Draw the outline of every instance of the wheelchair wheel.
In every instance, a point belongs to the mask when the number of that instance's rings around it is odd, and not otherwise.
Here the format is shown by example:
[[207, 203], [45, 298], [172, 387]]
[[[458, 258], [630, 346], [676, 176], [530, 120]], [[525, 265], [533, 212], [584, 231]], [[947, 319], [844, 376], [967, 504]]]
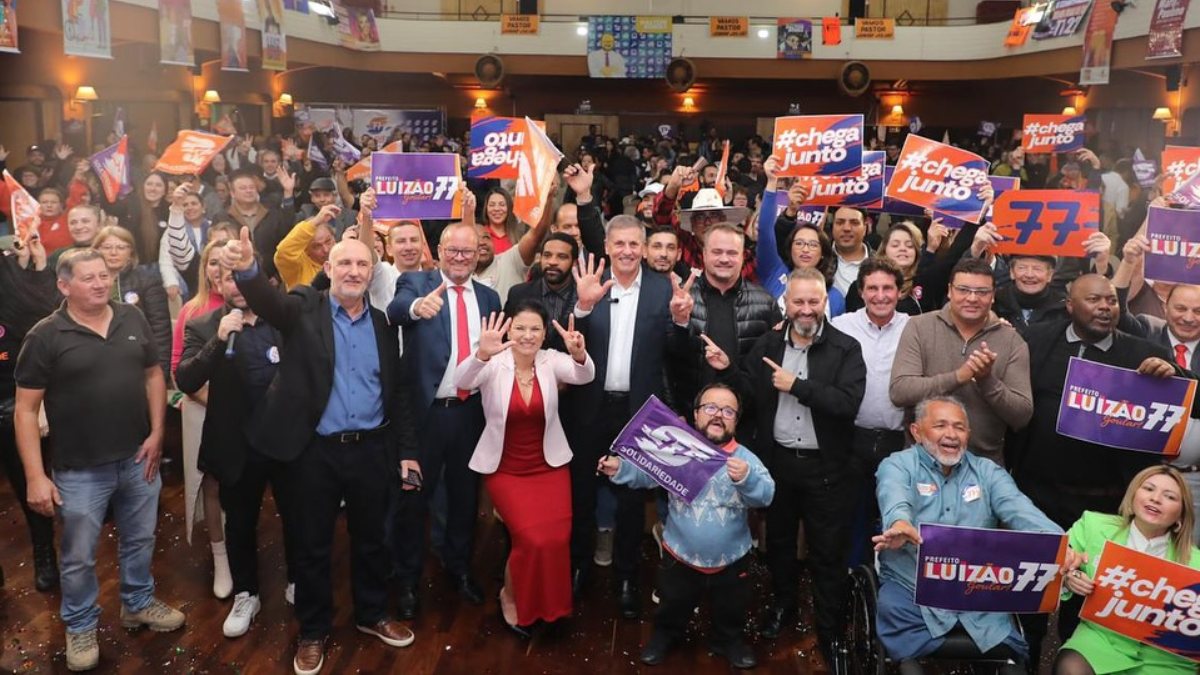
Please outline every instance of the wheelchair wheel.
[[882, 646], [875, 637], [875, 619], [878, 581], [873, 566], [866, 564], [854, 569], [851, 574], [846, 629], [846, 638], [844, 642], [845, 656], [845, 668], [839, 671], [851, 675], [883, 675], [887, 672], [885, 655]]

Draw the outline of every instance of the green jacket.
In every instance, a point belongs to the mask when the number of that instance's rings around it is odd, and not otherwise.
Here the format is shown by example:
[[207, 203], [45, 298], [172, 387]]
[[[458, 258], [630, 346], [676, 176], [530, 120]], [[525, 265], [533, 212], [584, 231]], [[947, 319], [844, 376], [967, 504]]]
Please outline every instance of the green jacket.
[[[1195, 675], [1197, 668], [1194, 662], [1121, 635], [1085, 620], [1081, 622], [1072, 637], [1063, 644], [1061, 648], [1074, 650], [1084, 656], [1097, 674], [1125, 673], [1129, 675]], [[1090, 577], [1094, 578], [1096, 563], [1106, 540], [1126, 546], [1129, 532], [1122, 519], [1117, 516], [1086, 511], [1068, 532], [1070, 546], [1074, 551], [1088, 554], [1088, 561], [1079, 568]], [[1200, 569], [1200, 552], [1193, 546], [1188, 566]], [[1178, 553], [1173, 544], [1168, 551], [1167, 560], [1178, 562]], [[1063, 598], [1072, 594], [1064, 587]]]

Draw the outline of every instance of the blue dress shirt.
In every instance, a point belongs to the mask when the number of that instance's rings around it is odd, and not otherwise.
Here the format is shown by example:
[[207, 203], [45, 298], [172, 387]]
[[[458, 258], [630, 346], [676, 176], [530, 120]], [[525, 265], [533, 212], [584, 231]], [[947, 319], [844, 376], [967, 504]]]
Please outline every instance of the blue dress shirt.
[[328, 402], [317, 427], [317, 434], [330, 435], [341, 432], [373, 429], [381, 425], [384, 419], [382, 390], [378, 349], [369, 305], [364, 304], [362, 313], [355, 319], [330, 295], [330, 307], [333, 319], [334, 359], [333, 384]]

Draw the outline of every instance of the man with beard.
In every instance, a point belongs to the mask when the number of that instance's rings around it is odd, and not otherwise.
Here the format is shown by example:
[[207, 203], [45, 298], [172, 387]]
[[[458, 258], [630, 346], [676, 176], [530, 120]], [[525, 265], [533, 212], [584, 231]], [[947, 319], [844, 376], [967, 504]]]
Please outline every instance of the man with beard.
[[1009, 614], [944, 610], [917, 606], [914, 599], [917, 570], [917, 547], [921, 542], [919, 528], [922, 523], [1038, 532], [1061, 533], [1062, 529], [1034, 506], [1002, 468], [967, 451], [970, 432], [966, 407], [956, 397], [936, 396], [917, 404], [915, 421], [909, 427], [916, 444], [883, 460], [876, 475], [878, 504], [886, 529], [872, 540], [879, 554], [880, 576], [876, 614], [877, 633], [889, 657], [900, 662], [901, 672], [906, 672], [907, 662], [937, 651], [950, 631], [960, 624], [980, 650], [1021, 663], [1029, 660], [1031, 650]]
[[653, 271], [665, 274], [673, 273], [678, 277], [683, 278], [687, 276], [690, 270], [686, 265], [681, 263], [679, 240], [677, 233], [673, 230], [668, 228], [652, 229], [648, 236], [645, 257], [646, 262]]
[[[709, 590], [713, 626], [708, 649], [726, 658], [735, 668], [753, 668], [757, 663], [754, 653], [741, 637], [752, 590], [749, 574], [751, 539], [748, 517], [750, 509], [768, 507], [775, 493], [775, 482], [757, 456], [733, 438], [741, 408], [740, 398], [727, 384], [713, 383], [704, 388], [694, 400], [695, 427], [727, 457], [725, 471], [718, 471], [691, 504], [671, 493], [669, 500], [670, 515], [663, 531], [663, 546], [668, 552], [660, 566], [657, 587], [659, 606], [655, 616], [653, 635], [639, 657], [645, 665], [660, 665], [671, 647], [681, 640], [703, 591]], [[614, 483], [647, 490], [658, 486], [649, 475], [614, 455], [601, 458], [596, 470], [610, 477]]]
[[732, 370], [728, 355], [708, 340], [705, 357], [710, 367], [733, 378], [739, 391], [750, 395], [756, 415], [758, 447], [777, 484], [775, 498], [767, 512], [767, 560], [775, 603], [765, 611], [761, 631], [766, 638], [774, 639], [797, 619], [799, 567], [796, 560], [798, 525], [803, 520], [808, 546], [818, 640], [829, 664], [844, 622], [844, 598], [847, 586], [848, 531], [857, 496], [849, 460], [854, 434], [854, 421], [864, 394], [866, 369], [858, 342], [825, 321], [826, 289], [824, 276], [814, 269], [802, 268], [790, 273], [784, 297], [787, 325], [764, 334]]
[[[574, 239], [563, 233], [556, 232], [548, 235], [542, 245], [540, 257], [541, 274], [539, 278], [513, 287], [509, 292], [505, 309], [505, 315], [513, 316], [513, 311], [522, 301], [535, 300], [541, 302], [550, 318], [565, 326], [577, 300], [572, 269], [578, 254], [578, 247]], [[547, 331], [545, 347], [565, 352], [566, 348], [561, 335], [556, 331]]]
[[549, 194], [547, 204], [543, 205], [543, 214], [536, 225], [524, 232], [517, 244], [497, 255], [489, 226], [476, 223], [474, 218], [476, 199], [472, 192], [463, 188], [463, 223], [474, 226], [478, 235], [478, 253], [474, 278], [494, 290], [499, 295], [501, 303], [505, 302], [511, 289], [525, 280], [533, 263], [538, 244], [546, 234], [550, 224]]
[[853, 284], [857, 281], [859, 267], [866, 258], [871, 255], [871, 251], [865, 242], [870, 221], [863, 210], [850, 207], [840, 207], [834, 213], [830, 230], [830, 236], [834, 244], [835, 261], [833, 285], [845, 297]]

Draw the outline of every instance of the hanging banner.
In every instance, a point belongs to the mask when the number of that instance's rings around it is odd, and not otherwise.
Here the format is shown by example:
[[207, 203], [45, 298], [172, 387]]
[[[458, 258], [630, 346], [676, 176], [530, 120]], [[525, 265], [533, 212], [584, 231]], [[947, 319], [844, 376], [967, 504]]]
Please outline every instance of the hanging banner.
[[1027, 154], [1046, 154], [1070, 152], [1084, 148], [1086, 117], [1082, 115], [1045, 115], [1025, 114], [1023, 121], [1022, 147]]
[[15, 53], [20, 53], [18, 42], [18, 26], [15, 0], [10, 3], [0, 2], [0, 52]]
[[855, 39], [894, 39], [895, 22], [894, 18], [855, 18]]
[[1191, 410], [1197, 384], [1196, 380], [1179, 377], [1161, 378], [1140, 374], [1136, 371], [1071, 357], [1062, 393], [1056, 428], [1060, 435], [1110, 447], [1159, 455], [1169, 458], [1177, 456], [1186, 425], [1180, 423], [1187, 419]]
[[992, 220], [1003, 240], [993, 246], [992, 252], [1001, 254], [1049, 255], [1065, 257], [1086, 257], [1084, 241], [1100, 227], [1100, 202], [1098, 193], [1072, 190], [1018, 190], [1005, 193], [997, 197], [994, 206]]
[[1200, 588], [1200, 570], [1176, 563], [1107, 541], [1095, 566], [1094, 591], [1086, 597], [1080, 611], [1080, 618], [1132, 639], [1190, 660], [1200, 662], [1200, 619], [1198, 615]]
[[236, 71], [244, 72], [248, 70], [245, 18], [244, 11], [241, 0], [217, 0], [218, 19], [220, 26], [221, 52], [221, 70]]
[[510, 35], [538, 35], [540, 27], [540, 16], [533, 14], [502, 14], [500, 19], [501, 34]]
[[160, 0], [159, 9], [160, 63], [167, 65], [180, 65], [190, 67], [195, 65], [194, 51], [191, 33], [192, 14], [191, 9], [191, 0]]
[[634, 78], [643, 79], [664, 77], [672, 54], [673, 24], [670, 16], [588, 16], [587, 60], [589, 76], [593, 78]]
[[302, 14], [309, 14], [309, 0], [283, 0], [285, 9], [298, 12]]
[[652, 394], [622, 430], [611, 446], [612, 451], [654, 480], [671, 494], [691, 503], [702, 491], [715, 474], [726, 466], [726, 455], [706, 438], [685, 422], [673, 411]]
[[462, 201], [459, 192], [461, 177], [458, 154], [449, 153], [396, 153], [374, 152], [372, 156], [371, 184], [376, 193], [378, 205], [372, 216], [377, 218], [451, 219], [461, 218]]
[[812, 22], [806, 19], [792, 18], [778, 18], [777, 23], [777, 59], [792, 60], [810, 58], [812, 51]]
[[1145, 254], [1144, 269], [1145, 278], [1157, 281], [1195, 285], [1200, 284], [1200, 211], [1167, 208], [1151, 206], [1149, 211], [1145, 235], [1150, 245]]
[[748, 37], [749, 21], [748, 17], [728, 16], [712, 16], [710, 19], [710, 37]]
[[393, 134], [406, 132], [420, 140], [426, 140], [444, 132], [444, 117], [441, 110], [433, 109], [413, 109], [357, 108], [349, 111], [350, 126], [356, 139], [360, 140], [365, 136], [373, 137], [379, 146], [392, 140]]
[[1004, 46], [1012, 48], [1022, 46], [1026, 44], [1033, 30], [1033, 26], [1029, 23], [1028, 19], [1034, 8], [1026, 7], [1017, 9], [1004, 41]]
[[824, 45], [829, 46], [841, 45], [841, 22], [840, 17], [826, 17], [822, 18], [822, 41]]
[[543, 213], [547, 195], [552, 189], [557, 173], [557, 166], [564, 156], [535, 122], [526, 117], [527, 141], [523, 148], [518, 165], [518, 174], [513, 197], [513, 212], [521, 221], [531, 225], [538, 223]]
[[[810, 187], [809, 198], [804, 202], [805, 207], [846, 206], [863, 209], [879, 209], [883, 204], [885, 163], [886, 155], [885, 151], [867, 151], [862, 154], [861, 170], [858, 176], [821, 176], [796, 178], [800, 181], [806, 181]], [[784, 191], [781, 204], [785, 207], [788, 201]]]
[[68, 55], [98, 58], [112, 58], [111, 46], [110, 13], [109, 0], [61, 0], [63, 22], [64, 52]]
[[[516, 179], [518, 175], [518, 165], [526, 147], [529, 134], [526, 129], [526, 118], [514, 118], [485, 115], [472, 118], [470, 133], [470, 151], [468, 157], [468, 178]], [[544, 131], [544, 122], [535, 122]]]
[[1200, 171], [1200, 147], [1178, 146], [1169, 145], [1164, 148], [1161, 158], [1162, 171], [1164, 175], [1164, 181], [1161, 192], [1168, 195], [1174, 193], [1180, 185], [1196, 176]]
[[910, 133], [905, 140], [894, 172], [885, 189], [885, 196], [972, 222], [977, 222], [981, 216], [984, 204], [978, 193], [981, 187], [987, 183], [989, 162], [980, 156], [958, 148]]
[[[346, 169], [346, 181], [351, 181], [360, 180], [369, 181], [372, 169], [372, 164], [371, 155], [368, 155]], [[381, 148], [378, 152], [387, 153], [398, 153], [403, 152], [403, 143], [400, 141], [396, 141]]]
[[14, 233], [17, 239], [23, 242], [27, 241], [30, 231], [40, 223], [40, 207], [37, 200], [5, 169], [3, 173], [3, 178], [10, 196], [10, 206], [9, 217], [14, 226]]
[[262, 60], [262, 69], [267, 70], [287, 70], [287, 54], [286, 37], [283, 25], [283, 9], [282, 0], [258, 0], [259, 12], [263, 22], [261, 34]]
[[775, 119], [773, 154], [779, 161], [778, 175], [782, 177], [805, 176], [840, 176], [857, 174], [861, 171], [863, 148], [863, 115], [812, 115], [780, 117]]
[[1190, 0], [1157, 0], [1153, 9], [1148, 36], [1147, 59], [1176, 58], [1182, 57], [1182, 39], [1185, 19]]
[[108, 202], [113, 203], [132, 192], [132, 183], [128, 158], [128, 145], [126, 136], [121, 136], [118, 142], [91, 156], [89, 160], [92, 169], [98, 177]]
[[1051, 10], [1046, 12], [1041, 21], [1034, 30], [1033, 39], [1038, 40], [1072, 35], [1080, 29], [1092, 5], [1092, 0], [1055, 0]]
[[351, 7], [339, 1], [335, 0], [334, 5], [337, 17], [340, 42], [343, 47], [360, 51], [381, 51], [379, 34], [374, 11], [369, 8]]
[[200, 175], [216, 155], [223, 150], [233, 140], [235, 136], [226, 136], [191, 130], [181, 130], [173, 143], [166, 148], [155, 166], [154, 170], [173, 175]]
[[[918, 531], [923, 542], [918, 546], [915, 603], [920, 606], [956, 611], [1020, 613], [1051, 613], [1057, 608], [1063, 581], [1060, 570], [1064, 564], [1068, 545], [1067, 535], [1060, 533], [1025, 532], [931, 524], [921, 524]], [[980, 491], [979, 486], [965, 488]], [[971, 499], [964, 491], [964, 500]]]
[[1083, 59], [1079, 81], [1079, 85], [1096, 85], [1108, 83], [1110, 70], [1113, 38], [1118, 15], [1113, 9], [1111, 3], [1102, 1], [1097, 3], [1091, 14], [1087, 27], [1083, 47]]

